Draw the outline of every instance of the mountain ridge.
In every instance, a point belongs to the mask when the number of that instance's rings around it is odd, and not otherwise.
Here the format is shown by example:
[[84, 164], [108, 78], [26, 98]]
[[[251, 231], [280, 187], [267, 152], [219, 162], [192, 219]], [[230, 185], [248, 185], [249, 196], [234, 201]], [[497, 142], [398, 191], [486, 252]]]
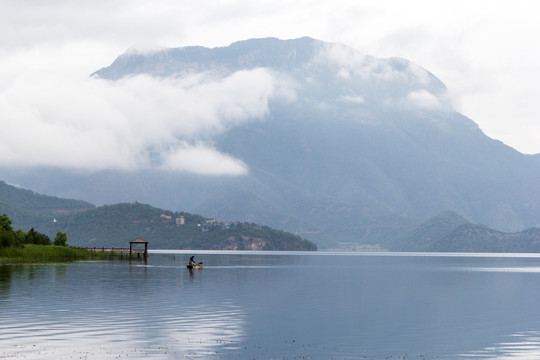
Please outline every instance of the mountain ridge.
[[529, 228], [520, 232], [510, 233], [501, 232], [480, 224], [473, 224], [454, 212], [448, 211], [429, 219], [418, 227], [415, 231], [402, 239], [393, 249], [398, 250], [432, 252], [470, 252], [505, 253], [535, 253], [540, 252], [540, 228]]
[[[275, 38], [267, 38], [263, 39], [252, 39], [235, 42], [228, 46], [224, 47], [209, 48], [201, 46], [189, 46], [178, 48], [163, 48], [148, 52], [127, 51], [116, 59], [110, 66], [102, 68], [89, 76], [117, 80], [125, 76], [126, 68], [130, 69], [130, 75], [141, 73], [150, 74], [154, 76], [170, 76], [171, 74], [205, 70], [224, 70], [228, 67], [218, 66], [215, 60], [226, 63], [229, 67], [239, 67], [234, 65], [246, 65], [250, 68], [267, 66], [264, 55], [259, 52], [253, 52], [248, 50], [254, 42], [271, 42], [273, 46], [268, 51], [283, 49], [283, 42]], [[284, 42], [313, 43], [318, 41], [308, 37], [286, 41]], [[158, 69], [152, 67], [153, 59], [166, 63]], [[236, 52], [248, 48], [247, 54], [241, 56], [235, 56]], [[203, 67], [199, 65], [202, 58], [210, 64]], [[179, 57], [184, 59], [178, 66], [177, 62]], [[291, 60], [291, 53], [283, 58]], [[309, 59], [303, 57], [304, 62]], [[147, 61], [148, 57], [152, 60]]]
[[[299, 234], [317, 242], [324, 248], [339, 248], [345, 244], [391, 244], [407, 231], [413, 231], [425, 219], [446, 210], [453, 210], [470, 220], [506, 232], [514, 232], [540, 225], [540, 157], [521, 154], [499, 141], [487, 137], [471, 119], [454, 111], [449, 105], [444, 84], [428, 71], [409, 61], [397, 58], [379, 59], [359, 53], [343, 45], [326, 43], [309, 38], [291, 40], [263, 39], [243, 41], [224, 48], [187, 47], [174, 51], [170, 50], [148, 53], [127, 53], [92, 75], [113, 82], [121, 78], [141, 75], [159, 78], [181, 77], [188, 73], [203, 74], [220, 79], [236, 72], [264, 65], [269, 74], [290, 84], [295, 96], [286, 101], [270, 100], [264, 117], [226, 126], [223, 131], [200, 137], [215, 149], [245, 163], [249, 170], [246, 175], [235, 177], [213, 177], [151, 169], [128, 173], [111, 170], [78, 175], [57, 169], [40, 169], [39, 181], [13, 169], [2, 169], [10, 180], [35, 189], [45, 183], [52, 194], [68, 194], [97, 203], [123, 202], [136, 200], [166, 208], [206, 214], [212, 217], [263, 223]], [[228, 57], [220, 59], [225, 51]]]

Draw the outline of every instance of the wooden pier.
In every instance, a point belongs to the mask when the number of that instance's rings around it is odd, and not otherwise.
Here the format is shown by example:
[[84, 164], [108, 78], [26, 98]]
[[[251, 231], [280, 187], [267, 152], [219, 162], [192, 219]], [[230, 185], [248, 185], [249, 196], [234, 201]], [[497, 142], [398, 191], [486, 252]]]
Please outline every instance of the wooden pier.
[[[130, 255], [136, 254], [138, 258], [142, 255], [144, 258], [148, 258], [148, 241], [144, 240], [139, 238], [130, 241], [130, 248], [116, 247], [80, 247], [88, 251], [99, 252], [111, 252], [121, 254], [125, 254]], [[144, 249], [139, 248], [135, 248], [136, 245], [144, 245]]]
[[78, 247], [79, 249], [83, 249], [88, 251], [97, 252], [112, 252], [122, 254], [144, 254], [146, 250], [142, 249], [134, 249], [118, 247]]

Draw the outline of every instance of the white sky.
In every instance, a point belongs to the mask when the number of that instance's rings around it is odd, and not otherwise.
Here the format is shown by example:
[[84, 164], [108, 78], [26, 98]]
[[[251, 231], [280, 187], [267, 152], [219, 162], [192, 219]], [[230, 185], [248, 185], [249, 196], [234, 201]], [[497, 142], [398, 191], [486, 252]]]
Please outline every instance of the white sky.
[[[454, 108], [475, 121], [488, 136], [498, 139], [524, 153], [540, 153], [540, 108], [535, 101], [540, 95], [540, 20], [540, 3], [532, 0], [501, 1], [347, 0], [322, 1], [246, 0], [171, 0], [153, 1], [131, 0], [99, 0], [87, 1], [65, 0], [1, 0], [0, 5], [0, 164], [63, 164], [74, 167], [82, 161], [86, 168], [120, 167], [129, 168], [149, 161], [140, 149], [166, 144], [155, 151], [168, 153], [162, 162], [165, 168], [186, 169], [206, 163], [206, 169], [193, 170], [205, 174], [209, 168], [219, 174], [241, 174], [248, 170], [242, 162], [215, 151], [211, 145], [190, 141], [185, 132], [218, 131], [228, 123], [238, 123], [251, 116], [262, 116], [267, 110], [265, 100], [280, 95], [279, 85], [267, 73], [259, 71], [244, 73], [222, 81], [199, 79], [184, 79], [182, 84], [157, 82], [147, 78], [113, 86], [88, 78], [89, 74], [109, 64], [128, 48], [178, 47], [187, 45], [226, 46], [235, 41], [270, 36], [285, 39], [309, 36], [323, 41], [344, 43], [366, 54], [382, 57], [401, 56], [427, 68], [447, 85]], [[185, 123], [168, 134], [146, 126], [148, 118], [159, 116], [161, 125], [171, 125], [181, 118], [198, 119], [196, 125]], [[178, 105], [179, 99], [190, 104], [199, 101], [195, 94], [209, 91], [217, 95], [196, 109]], [[248, 90], [255, 102], [241, 103], [235, 85], [255, 83], [258, 87]], [[188, 163], [198, 155], [202, 160], [196, 165]], [[95, 139], [100, 139], [102, 147], [96, 148]], [[175, 131], [181, 133], [174, 141]]]

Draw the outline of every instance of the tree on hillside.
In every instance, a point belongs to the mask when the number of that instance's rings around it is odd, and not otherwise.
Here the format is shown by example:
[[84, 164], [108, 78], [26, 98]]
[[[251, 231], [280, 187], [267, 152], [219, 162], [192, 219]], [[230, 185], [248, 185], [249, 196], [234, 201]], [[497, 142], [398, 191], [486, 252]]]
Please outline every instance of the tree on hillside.
[[15, 242], [16, 237], [11, 225], [11, 220], [6, 214], [2, 214], [1, 216], [0, 214], [0, 247], [5, 247], [12, 246]]
[[4, 230], [9, 232], [13, 231], [11, 219], [5, 214], [1, 214], [3, 215], [0, 215], [0, 228]]
[[27, 244], [44, 245], [50, 245], [51, 243], [50, 239], [48, 236], [38, 232], [33, 229], [35, 228], [31, 228], [29, 232], [28, 231], [25, 241], [23, 242]]
[[64, 232], [58, 231], [54, 240], [53, 245], [60, 246], [67, 246], [67, 234]]
[[7, 247], [12, 246], [15, 242], [15, 237], [14, 233], [6, 230], [2, 227], [0, 227], [0, 248], [3, 247]]
[[[36, 231], [32, 227], [28, 233], [21, 230], [14, 230], [12, 226], [12, 221], [5, 213], [0, 216], [0, 247], [18, 246], [22, 244], [51, 245], [51, 240], [47, 235], [40, 233]], [[62, 243], [62, 236], [60, 236], [59, 243]], [[65, 235], [65, 241], [67, 241], [67, 235], [63, 234]], [[57, 233], [57, 238], [59, 236]]]

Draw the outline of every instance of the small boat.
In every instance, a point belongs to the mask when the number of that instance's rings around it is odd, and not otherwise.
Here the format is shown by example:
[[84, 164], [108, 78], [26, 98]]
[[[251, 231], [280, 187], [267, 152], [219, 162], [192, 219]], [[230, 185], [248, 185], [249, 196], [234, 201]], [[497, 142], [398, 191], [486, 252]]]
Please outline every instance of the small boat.
[[203, 267], [203, 262], [195, 263], [194, 258], [194, 256], [191, 256], [189, 263], [187, 266], [187, 268], [191, 270], [192, 269], [202, 269]]

